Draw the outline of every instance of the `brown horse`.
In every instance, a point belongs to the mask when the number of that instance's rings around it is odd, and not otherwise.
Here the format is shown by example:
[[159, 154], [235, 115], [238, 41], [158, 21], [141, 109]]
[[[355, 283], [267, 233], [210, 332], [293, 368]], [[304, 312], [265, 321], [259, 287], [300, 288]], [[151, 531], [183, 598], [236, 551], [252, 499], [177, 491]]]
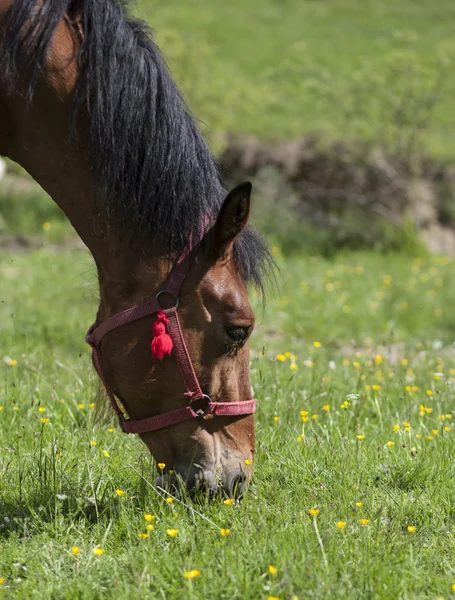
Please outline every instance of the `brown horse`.
[[[183, 375], [193, 368], [193, 378], [204, 394], [195, 394], [202, 405], [190, 410], [192, 418], [150, 430], [136, 429], [158, 463], [166, 464], [158, 483], [165, 484], [179, 474], [189, 488], [202, 488], [212, 493], [221, 485], [227, 494], [242, 491], [249, 480], [254, 449], [254, 417], [251, 410], [213, 411], [212, 406], [251, 400], [248, 339], [254, 326], [254, 316], [247, 298], [248, 281], [262, 289], [262, 277], [272, 262], [260, 236], [247, 225], [250, 208], [250, 184], [244, 184], [225, 196], [215, 161], [203, 140], [145, 25], [127, 16], [119, 0], [0, 0], [0, 153], [20, 163], [63, 210], [94, 257], [98, 272], [100, 299], [95, 328], [124, 311], [150, 302], [165, 285], [180, 256], [186, 260], [187, 273], [181, 277], [178, 299], [162, 296], [159, 303], [184, 333], [171, 335], [178, 351], [162, 360], [151, 356], [150, 347], [158, 306], [140, 318], [122, 320], [96, 341], [94, 362], [112, 400], [115, 396], [125, 408], [121, 420], [125, 429], [125, 413], [133, 424], [192, 405], [190, 386]], [[192, 248], [191, 261], [184, 257]], [[178, 303], [178, 310], [168, 308]]]

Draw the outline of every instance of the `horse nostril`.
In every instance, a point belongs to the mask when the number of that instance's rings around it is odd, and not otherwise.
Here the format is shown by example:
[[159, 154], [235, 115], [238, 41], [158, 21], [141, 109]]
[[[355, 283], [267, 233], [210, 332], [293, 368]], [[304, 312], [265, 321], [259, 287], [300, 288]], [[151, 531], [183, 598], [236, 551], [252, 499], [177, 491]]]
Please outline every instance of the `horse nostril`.
[[234, 477], [231, 481], [229, 488], [229, 494], [231, 497], [240, 498], [242, 497], [246, 490], [247, 484], [247, 477], [243, 472]]

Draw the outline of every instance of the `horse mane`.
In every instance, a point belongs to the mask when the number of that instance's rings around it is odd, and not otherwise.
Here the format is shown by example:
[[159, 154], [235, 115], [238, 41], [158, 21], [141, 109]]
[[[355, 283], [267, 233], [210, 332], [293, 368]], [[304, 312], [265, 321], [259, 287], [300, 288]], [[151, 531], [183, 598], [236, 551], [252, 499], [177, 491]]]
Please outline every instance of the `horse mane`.
[[[160, 244], [168, 256], [176, 256], [181, 253], [191, 235], [197, 236], [203, 221], [213, 220], [220, 207], [225, 195], [216, 161], [206, 144], [180, 91], [174, 82], [146, 24], [128, 15], [126, 3], [121, 0], [44, 0], [41, 6], [37, 0], [14, 0], [4, 20], [0, 45], [3, 75], [8, 86], [14, 86], [20, 74], [28, 77], [27, 95], [31, 100], [57, 26], [64, 17], [80, 21], [82, 33], [78, 55], [79, 75], [73, 102], [73, 125], [79, 113], [89, 113], [89, 139], [93, 176], [103, 201], [120, 211], [122, 218], [132, 227], [135, 236], [144, 234]], [[247, 282], [252, 282], [262, 290], [263, 277], [273, 262], [262, 238], [252, 228], [247, 228], [235, 241], [235, 254], [239, 269]]]

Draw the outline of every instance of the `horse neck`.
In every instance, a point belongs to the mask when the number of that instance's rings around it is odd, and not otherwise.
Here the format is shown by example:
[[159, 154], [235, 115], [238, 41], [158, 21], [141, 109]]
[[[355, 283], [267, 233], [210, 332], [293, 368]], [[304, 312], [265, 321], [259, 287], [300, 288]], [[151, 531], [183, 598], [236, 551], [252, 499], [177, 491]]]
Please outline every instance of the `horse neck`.
[[134, 242], [126, 232], [128, 228], [111, 212], [107, 211], [105, 199], [96, 194], [96, 189], [91, 172], [88, 141], [82, 125], [76, 135], [70, 135], [71, 95], [53, 93], [47, 82], [40, 82], [30, 106], [25, 102], [20, 94], [8, 95], [0, 93], [0, 106], [2, 117], [0, 121], [0, 154], [4, 154], [24, 167], [58, 205], [66, 215], [80, 237], [93, 255], [98, 271], [100, 290], [100, 304], [99, 317], [103, 319], [128, 306], [142, 301], [146, 295], [157, 291], [155, 286], [163, 280], [167, 266], [151, 243], [145, 244], [146, 252], [139, 241]]
[[[74, 29], [64, 19], [58, 27], [49, 51], [46, 63], [31, 102], [25, 100], [26, 94], [20, 88], [14, 92], [0, 88], [0, 152], [14, 160], [27, 170], [64, 212], [80, 237], [93, 255], [98, 271], [100, 290], [100, 317], [107, 318], [122, 308], [135, 303], [139, 303], [149, 294], [154, 292], [165, 276], [168, 266], [150, 240], [131, 240], [131, 235], [126, 233], [127, 228], [114, 210], [107, 210], [107, 199], [100, 196], [93, 181], [88, 138], [88, 119], [79, 114], [76, 130], [70, 130], [73, 96], [78, 74], [76, 60], [79, 41]], [[0, 0], [0, 24], [9, 5], [11, 0]]]

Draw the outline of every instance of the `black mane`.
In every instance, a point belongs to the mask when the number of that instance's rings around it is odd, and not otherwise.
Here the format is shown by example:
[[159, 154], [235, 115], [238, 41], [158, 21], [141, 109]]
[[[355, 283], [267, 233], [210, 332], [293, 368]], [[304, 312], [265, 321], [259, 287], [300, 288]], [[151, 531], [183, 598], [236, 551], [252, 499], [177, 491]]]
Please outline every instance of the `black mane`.
[[[73, 122], [80, 111], [88, 111], [90, 116], [90, 146], [93, 175], [104, 202], [115, 203], [125, 221], [132, 226], [135, 234], [146, 235], [161, 243], [168, 256], [179, 255], [191, 235], [196, 236], [202, 222], [215, 216], [225, 195], [216, 162], [201, 135], [179, 89], [173, 81], [146, 24], [127, 15], [123, 0], [45, 0], [40, 9], [37, 0], [15, 0], [5, 18], [0, 46], [3, 73], [9, 85], [14, 85], [19, 73], [28, 77], [28, 95], [31, 99], [57, 26], [65, 16], [81, 20], [82, 39], [78, 57], [80, 74], [74, 98]], [[239, 267], [247, 281], [251, 281], [262, 289], [262, 276], [270, 263], [270, 256], [260, 236], [249, 227], [236, 241], [236, 255]]]

